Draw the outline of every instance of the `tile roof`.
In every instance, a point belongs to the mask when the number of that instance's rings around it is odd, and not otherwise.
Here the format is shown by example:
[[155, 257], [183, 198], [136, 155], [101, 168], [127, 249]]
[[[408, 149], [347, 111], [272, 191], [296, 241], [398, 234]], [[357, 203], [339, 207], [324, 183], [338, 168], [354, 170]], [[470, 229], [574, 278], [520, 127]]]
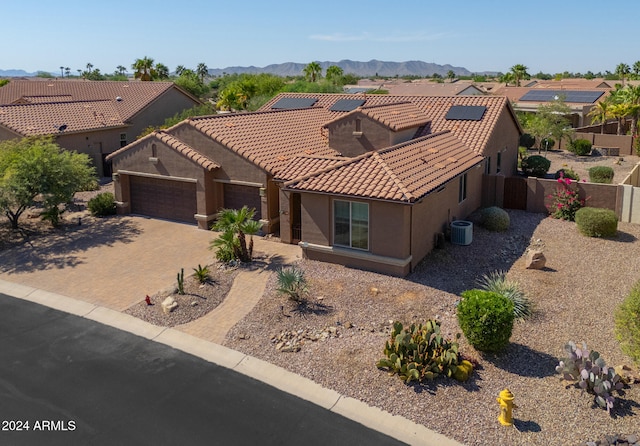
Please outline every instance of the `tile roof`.
[[[327, 122], [340, 116], [344, 116], [344, 112], [333, 112], [328, 110], [338, 99], [351, 99], [362, 98], [366, 99], [365, 106], [405, 102], [411, 102], [431, 120], [430, 128], [432, 133], [449, 130], [454, 134], [476, 153], [481, 155], [496, 127], [498, 119], [505, 108], [509, 110], [515, 125], [519, 127], [514, 113], [506, 97], [489, 95], [453, 96], [403, 96], [381, 95], [320, 94], [305, 93], [281, 93], [263, 106], [260, 110], [269, 110], [273, 103], [283, 97], [313, 97], [319, 99], [313, 107], [327, 110], [328, 116]], [[478, 121], [446, 120], [445, 116], [452, 105], [483, 106], [487, 109], [482, 119]]]
[[[113, 81], [65, 80], [11, 80], [9, 83], [0, 88], [0, 105], [12, 104], [17, 101], [42, 102], [59, 101], [87, 101], [108, 100], [113, 102], [115, 108], [120, 115], [123, 121], [127, 121], [169, 89], [177, 87], [171, 82]], [[120, 97], [120, 102], [116, 99]]]
[[324, 193], [411, 203], [416, 201], [482, 161], [483, 157], [474, 153], [451, 132], [445, 131], [372, 152], [326, 167], [322, 170], [288, 181], [284, 185], [285, 189]]
[[114, 152], [107, 156], [107, 160], [110, 160], [126, 152], [132, 147], [141, 145], [150, 140], [156, 140], [160, 141], [170, 148], [181, 154], [207, 170], [210, 171], [221, 167], [219, 164], [212, 160], [178, 139], [164, 131], [160, 130], [161, 131], [155, 131], [131, 144]]
[[60, 133], [60, 127], [64, 125], [63, 133], [110, 128], [124, 127], [126, 126], [111, 101], [78, 101], [76, 102], [60, 102], [8, 105], [0, 106], [0, 124], [18, 134], [26, 136], [47, 135]]
[[[334, 156], [337, 152], [328, 147], [328, 139], [321, 133], [322, 125], [332, 118], [328, 109], [311, 107], [306, 109], [230, 114], [191, 118], [175, 127], [186, 124], [192, 126], [216, 141], [237, 153], [271, 174], [275, 174], [293, 158], [299, 155]], [[173, 129], [167, 129], [170, 134]]]
[[[395, 132], [424, 125], [431, 120], [411, 102], [400, 102], [402, 103], [383, 104], [368, 106], [363, 106], [358, 108], [344, 116], [360, 113], [386, 126]], [[334, 119], [332, 122], [343, 119], [343, 116]], [[328, 126], [331, 122], [324, 125]]]
[[339, 156], [316, 157], [311, 155], [301, 155], [293, 158], [284, 166], [278, 171], [277, 179], [282, 180], [289, 180], [302, 177], [328, 168], [344, 162], [346, 158]]

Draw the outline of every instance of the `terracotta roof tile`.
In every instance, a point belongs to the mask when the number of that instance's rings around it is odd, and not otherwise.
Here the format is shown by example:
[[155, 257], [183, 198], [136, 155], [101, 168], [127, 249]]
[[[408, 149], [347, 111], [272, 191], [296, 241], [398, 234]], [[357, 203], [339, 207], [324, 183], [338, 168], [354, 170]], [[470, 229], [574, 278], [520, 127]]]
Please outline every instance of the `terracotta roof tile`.
[[[11, 80], [9, 83], [0, 88], [0, 105], [11, 104], [22, 99], [31, 102], [48, 102], [57, 98], [64, 97], [66, 101], [87, 101], [108, 100], [113, 102], [115, 108], [125, 122], [155, 100], [166, 91], [174, 87], [173, 82], [111, 81], [64, 80], [45, 80], [41, 81], [27, 80]], [[116, 101], [117, 97], [121, 97], [122, 101]]]
[[291, 159], [299, 155], [334, 156], [338, 153], [328, 147], [328, 140], [321, 132], [322, 125], [330, 119], [330, 112], [323, 108], [308, 108], [308, 109], [261, 112], [203, 117], [196, 117], [185, 122], [249, 160], [268, 172], [275, 175], [288, 164]]
[[[359, 107], [345, 115], [335, 118], [332, 122], [338, 121], [347, 116], [360, 113], [386, 126], [394, 131], [401, 131], [409, 128], [418, 127], [424, 125], [431, 120], [411, 102], [401, 102], [399, 103], [383, 104]], [[330, 121], [325, 127], [331, 123]]]
[[126, 125], [121, 118], [110, 101], [81, 101], [75, 102], [23, 104], [0, 106], [0, 125], [5, 127], [21, 135], [28, 136], [57, 134], [61, 132], [61, 126], [66, 126], [62, 131], [66, 133], [102, 129], [112, 127], [125, 127]]
[[[409, 203], [414, 202], [482, 161], [483, 157], [474, 153], [451, 132], [442, 132], [353, 158], [285, 183], [285, 189], [327, 193], [365, 198], [389, 200]], [[428, 150], [436, 148], [437, 152]]]
[[[410, 102], [431, 121], [430, 132], [434, 133], [446, 130], [450, 130], [476, 153], [481, 153], [495, 129], [500, 115], [508, 104], [507, 98], [502, 96], [477, 95], [465, 96], [408, 96], [344, 94], [282, 93], [264, 105], [260, 110], [270, 110], [272, 104], [283, 97], [310, 97], [317, 98], [314, 108], [324, 108], [329, 115], [328, 121], [343, 116], [346, 112], [333, 112], [328, 109], [339, 99], [367, 99], [363, 107], [375, 105]], [[480, 121], [464, 121], [446, 120], [445, 116], [452, 105], [484, 106], [488, 109]]]
[[132, 148], [143, 144], [150, 140], [156, 140], [161, 142], [170, 148], [183, 155], [197, 164], [210, 171], [221, 167], [219, 164], [197, 151], [188, 145], [169, 134], [164, 131], [155, 131], [131, 144], [114, 152], [107, 156], [107, 160], [110, 160], [128, 151]]

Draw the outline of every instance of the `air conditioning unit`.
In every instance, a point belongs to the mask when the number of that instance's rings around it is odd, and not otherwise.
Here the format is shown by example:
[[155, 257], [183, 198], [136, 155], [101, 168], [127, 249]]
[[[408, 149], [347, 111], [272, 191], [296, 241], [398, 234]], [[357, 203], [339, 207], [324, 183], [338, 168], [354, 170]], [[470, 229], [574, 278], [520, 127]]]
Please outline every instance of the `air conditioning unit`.
[[470, 245], [472, 241], [473, 231], [473, 223], [469, 221], [456, 220], [451, 223], [451, 243], [458, 245]]

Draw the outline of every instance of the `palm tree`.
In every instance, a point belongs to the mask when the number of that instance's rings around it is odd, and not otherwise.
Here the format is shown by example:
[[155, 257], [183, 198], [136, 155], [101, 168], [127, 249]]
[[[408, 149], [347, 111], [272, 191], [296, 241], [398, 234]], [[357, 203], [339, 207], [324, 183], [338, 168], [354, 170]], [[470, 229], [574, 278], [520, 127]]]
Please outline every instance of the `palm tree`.
[[[249, 262], [252, 260], [253, 246], [253, 235], [257, 234], [261, 228], [261, 224], [257, 221], [253, 219], [255, 214], [255, 209], [250, 209], [245, 205], [240, 210], [230, 209], [221, 209], [218, 214], [218, 219], [213, 227], [214, 230], [223, 232], [225, 240], [233, 240], [233, 245], [231, 248], [235, 258], [243, 262]], [[250, 238], [248, 247], [246, 239], [247, 234]], [[233, 233], [233, 237], [228, 236]]]
[[204, 78], [209, 75], [207, 65], [204, 63], [200, 63], [197, 65], [196, 72], [197, 74], [200, 78], [201, 82], [205, 83], [204, 82]]
[[132, 64], [132, 68], [135, 70], [134, 77], [135, 79], [139, 79], [142, 81], [150, 81], [157, 77], [157, 74], [154, 68], [154, 60], [146, 56], [142, 59], [138, 59]]
[[70, 75], [71, 69], [69, 67], [65, 67], [64, 72], [65, 70], [65, 74], [68, 78]]
[[505, 87], [506, 86], [514, 81], [514, 77], [511, 71], [500, 76], [499, 81], [505, 83]]
[[591, 122], [594, 124], [601, 123], [601, 134], [604, 134], [604, 127], [609, 117], [609, 101], [604, 100], [597, 103], [592, 107], [587, 116], [591, 118]]
[[167, 79], [169, 76], [169, 68], [165, 65], [161, 63], [157, 63], [155, 66], [155, 70], [159, 79]]
[[510, 68], [512, 74], [515, 81], [516, 87], [520, 87], [520, 80], [530, 78], [530, 76], [528, 72], [527, 73], [528, 67], [522, 64], [516, 64]]
[[622, 84], [624, 87], [625, 77], [627, 77], [630, 72], [630, 68], [627, 64], [623, 63], [621, 63], [616, 66], [615, 72], [622, 81]]
[[124, 76], [126, 72], [126, 67], [122, 66], [123, 65], [118, 65], [116, 69], [116, 71], [119, 75]]
[[316, 82], [316, 81], [321, 75], [322, 69], [319, 63], [314, 61], [310, 63], [305, 67], [303, 71], [305, 75], [306, 78], [311, 82]]
[[343, 74], [343, 69], [336, 65], [332, 65], [327, 68], [326, 73], [326, 78], [334, 84], [335, 84], [339, 83], [342, 78]]
[[185, 70], [186, 68], [182, 65], [178, 65], [175, 70], [175, 74], [178, 76], [181, 76]]
[[635, 61], [632, 67], [632, 71], [636, 80], [639, 76], [640, 78], [640, 61]]
[[61, 77], [64, 78], [64, 66], [61, 66], [59, 67], [61, 71]]
[[453, 70], [449, 70], [447, 73], [447, 77], [451, 82], [455, 78], [455, 74]]
[[630, 115], [632, 119], [630, 128], [631, 134], [635, 136], [637, 133], [638, 124], [638, 120], [640, 112], [640, 85], [633, 86], [629, 84], [619, 91], [620, 98], [624, 103], [628, 105]]

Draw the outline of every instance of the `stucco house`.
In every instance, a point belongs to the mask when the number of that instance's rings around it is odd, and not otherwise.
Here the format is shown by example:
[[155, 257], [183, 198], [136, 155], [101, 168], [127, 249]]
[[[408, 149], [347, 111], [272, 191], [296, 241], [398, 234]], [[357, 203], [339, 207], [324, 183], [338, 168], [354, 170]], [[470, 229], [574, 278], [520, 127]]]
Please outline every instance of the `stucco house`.
[[483, 174], [511, 176], [516, 171], [518, 138], [522, 130], [506, 97], [484, 96], [411, 96], [285, 93], [278, 95], [255, 113], [228, 114], [188, 119], [167, 130], [155, 132], [109, 155], [113, 162], [115, 190], [119, 213], [134, 213], [196, 223], [203, 229], [209, 228], [220, 208], [238, 208], [244, 205], [255, 208], [266, 233], [278, 233], [284, 243], [300, 243], [307, 257], [398, 275], [407, 275], [434, 246], [436, 236], [454, 219], [463, 218], [481, 206]]
[[58, 144], [66, 149], [88, 154], [93, 161], [99, 176], [111, 176], [111, 166], [105, 159], [107, 155], [135, 140], [146, 127], [160, 125], [167, 118], [201, 103], [198, 99], [170, 82], [59, 80], [12, 80], [0, 89], [0, 140], [5, 140], [33, 136], [54, 136]]

